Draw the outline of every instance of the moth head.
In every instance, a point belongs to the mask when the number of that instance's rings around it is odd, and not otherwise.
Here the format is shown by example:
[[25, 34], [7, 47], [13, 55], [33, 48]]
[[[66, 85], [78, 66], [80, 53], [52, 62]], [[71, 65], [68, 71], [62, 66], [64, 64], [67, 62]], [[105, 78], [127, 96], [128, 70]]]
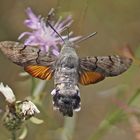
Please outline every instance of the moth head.
[[54, 108], [59, 110], [64, 116], [67, 116], [72, 117], [73, 115], [73, 111], [79, 111], [80, 109], [80, 99], [81, 101], [80, 97], [79, 90], [58, 90], [54, 89], [52, 92], [53, 96], [53, 102]]
[[70, 41], [67, 39], [66, 38], [65, 43], [63, 47], [73, 47], [74, 45], [74, 43]]

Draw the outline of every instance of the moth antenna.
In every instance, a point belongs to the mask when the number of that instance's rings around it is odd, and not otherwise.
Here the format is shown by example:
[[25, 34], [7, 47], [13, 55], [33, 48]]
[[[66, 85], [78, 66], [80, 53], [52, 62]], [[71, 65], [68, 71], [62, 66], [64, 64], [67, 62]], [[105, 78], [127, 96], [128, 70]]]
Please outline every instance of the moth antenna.
[[96, 35], [97, 33], [98, 32], [94, 32], [86, 36], [75, 42], [75, 44], [77, 44], [90, 38]]
[[65, 41], [62, 37], [53, 27], [48, 21], [47, 19], [46, 21], [47, 25], [49, 25], [53, 30], [61, 39], [65, 44]]

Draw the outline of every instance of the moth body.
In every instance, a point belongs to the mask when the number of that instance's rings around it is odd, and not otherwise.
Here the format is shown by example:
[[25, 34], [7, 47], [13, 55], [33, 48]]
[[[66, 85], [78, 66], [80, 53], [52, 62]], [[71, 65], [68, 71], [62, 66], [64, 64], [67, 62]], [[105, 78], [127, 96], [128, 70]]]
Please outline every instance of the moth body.
[[78, 110], [80, 107], [80, 95], [78, 85], [78, 81], [79, 77], [78, 73], [79, 65], [79, 59], [71, 43], [67, 42], [69, 43], [65, 44], [61, 50], [60, 54], [55, 64], [54, 80], [55, 88], [55, 93], [53, 96], [54, 107], [60, 109], [58, 110], [64, 114], [62, 115], [71, 116], [73, 115], [73, 110]]

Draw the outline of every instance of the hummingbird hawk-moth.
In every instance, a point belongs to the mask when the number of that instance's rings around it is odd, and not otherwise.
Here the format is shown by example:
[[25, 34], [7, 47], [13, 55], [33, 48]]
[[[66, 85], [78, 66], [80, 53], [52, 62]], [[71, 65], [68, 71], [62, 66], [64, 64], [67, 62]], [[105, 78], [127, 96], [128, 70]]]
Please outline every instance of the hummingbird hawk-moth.
[[11, 60], [15, 63], [23, 67], [25, 71], [32, 75], [33, 77], [42, 79], [43, 80], [50, 80], [53, 76], [54, 78], [54, 82], [55, 88], [52, 92], [53, 98], [53, 103], [54, 107], [60, 111], [65, 116], [73, 116], [73, 111], [79, 111], [80, 109], [80, 98], [79, 83], [83, 85], [95, 84], [96, 83], [108, 77], [116, 76], [126, 71], [130, 66], [132, 62], [132, 59], [121, 56], [116, 55], [91, 57], [79, 58], [74, 48], [74, 44], [71, 42], [67, 40], [68, 41], [65, 41], [63, 46], [60, 52], [59, 56], [49, 55], [41, 51], [37, 48], [29, 46], [26, 46], [20, 43], [12, 41], [6, 41], [0, 42], [0, 48], [3, 53]]

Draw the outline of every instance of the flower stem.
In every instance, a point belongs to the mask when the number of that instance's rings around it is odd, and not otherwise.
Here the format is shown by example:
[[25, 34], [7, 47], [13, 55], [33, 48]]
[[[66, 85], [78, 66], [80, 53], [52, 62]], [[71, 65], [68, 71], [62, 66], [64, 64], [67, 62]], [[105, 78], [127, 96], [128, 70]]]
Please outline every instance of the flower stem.
[[12, 132], [11, 130], [12, 140], [16, 140], [16, 131], [14, 129]]
[[33, 92], [34, 90], [33, 95], [34, 97], [38, 97], [39, 96], [41, 92], [44, 88], [46, 85], [46, 81], [38, 81], [40, 82], [36, 85], [38, 86], [35, 86]]

